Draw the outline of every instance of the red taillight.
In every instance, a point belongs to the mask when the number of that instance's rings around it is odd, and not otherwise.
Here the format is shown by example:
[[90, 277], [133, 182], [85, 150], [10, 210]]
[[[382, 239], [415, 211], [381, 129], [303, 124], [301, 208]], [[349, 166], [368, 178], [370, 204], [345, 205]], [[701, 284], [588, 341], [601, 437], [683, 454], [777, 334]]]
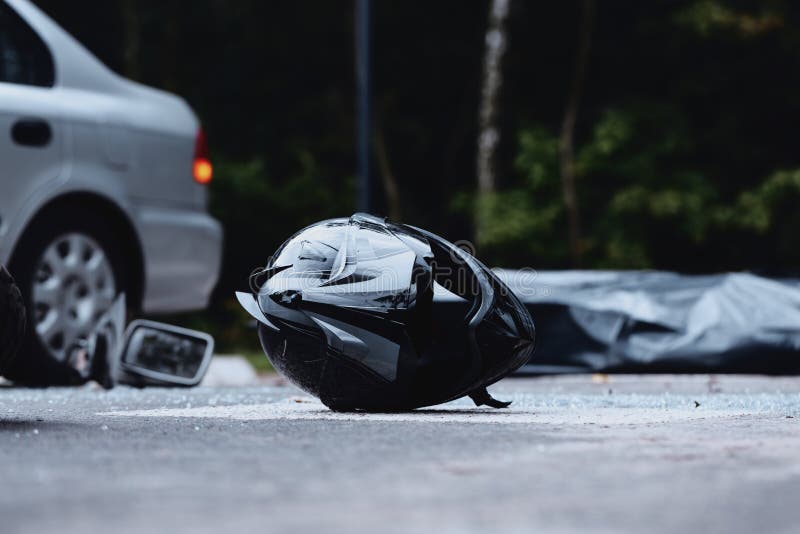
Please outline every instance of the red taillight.
[[208, 149], [205, 133], [201, 127], [197, 133], [193, 166], [193, 176], [195, 181], [200, 184], [206, 185], [212, 180], [213, 174], [213, 168], [209, 158]]

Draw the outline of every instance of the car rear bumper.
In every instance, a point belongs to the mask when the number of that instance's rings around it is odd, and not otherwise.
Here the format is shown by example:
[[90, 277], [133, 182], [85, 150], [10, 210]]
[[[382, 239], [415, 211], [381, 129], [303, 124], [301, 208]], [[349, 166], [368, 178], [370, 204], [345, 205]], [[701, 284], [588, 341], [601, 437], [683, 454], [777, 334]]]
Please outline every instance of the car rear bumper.
[[219, 222], [204, 212], [160, 207], [148, 207], [138, 210], [138, 228], [142, 246], [145, 265], [144, 292], [142, 306], [144, 313], [162, 313], [197, 310], [206, 307], [211, 293], [219, 277], [223, 240], [223, 233]]

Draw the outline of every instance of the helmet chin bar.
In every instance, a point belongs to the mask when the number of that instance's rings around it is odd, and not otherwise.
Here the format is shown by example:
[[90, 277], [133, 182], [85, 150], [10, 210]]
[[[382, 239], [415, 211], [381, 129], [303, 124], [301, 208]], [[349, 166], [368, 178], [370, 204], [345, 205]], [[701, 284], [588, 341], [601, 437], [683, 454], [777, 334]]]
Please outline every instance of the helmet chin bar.
[[477, 404], [498, 408], [509, 405], [492, 399], [485, 388], [527, 362], [533, 350], [535, 332], [528, 312], [502, 282], [477, 259], [433, 233], [364, 214], [356, 214], [349, 218], [323, 221], [303, 229], [284, 243], [265, 267], [251, 274], [251, 293], [236, 293], [240, 304], [257, 320], [259, 336], [267, 357], [281, 374], [334, 410], [404, 411], [468, 396]]
[[[445, 266], [444, 273], [468, 272], [472, 277], [467, 276], [463, 282], [459, 276], [455, 277], [465, 285], [459, 293], [473, 299], [472, 307], [465, 319], [468, 324], [469, 349], [475, 363], [483, 368], [481, 374], [485, 381], [481, 386], [469, 392], [468, 395], [478, 407], [484, 405], [494, 408], [507, 408], [512, 402], [497, 401], [488, 393], [486, 386], [503, 377], [506, 373], [492, 375], [486, 380], [488, 363], [484, 358], [477, 339], [478, 327], [483, 327], [487, 317], [497, 306], [496, 300], [501, 297], [495, 295], [495, 287], [503, 288], [502, 284], [489, 269], [467, 252], [434, 234], [421, 229], [414, 228], [427, 237], [433, 249], [437, 252], [436, 257]], [[518, 345], [530, 346], [530, 350], [519, 365], [515, 369], [527, 362], [533, 350], [535, 334], [532, 319], [529, 324], [529, 331], [520, 333]], [[529, 314], [520, 302], [515, 302], [523, 318]], [[512, 337], [516, 336], [517, 332], [505, 332]]]

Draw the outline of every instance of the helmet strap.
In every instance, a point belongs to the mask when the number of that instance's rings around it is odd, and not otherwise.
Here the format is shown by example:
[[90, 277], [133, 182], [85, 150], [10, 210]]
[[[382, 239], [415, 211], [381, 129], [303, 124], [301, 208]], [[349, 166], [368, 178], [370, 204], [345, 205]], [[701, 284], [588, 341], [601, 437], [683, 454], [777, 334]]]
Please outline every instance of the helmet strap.
[[486, 388], [481, 388], [470, 393], [469, 396], [477, 406], [485, 405], [494, 408], [499, 409], [508, 407], [511, 403], [511, 401], [506, 402], [495, 399], [489, 394]]

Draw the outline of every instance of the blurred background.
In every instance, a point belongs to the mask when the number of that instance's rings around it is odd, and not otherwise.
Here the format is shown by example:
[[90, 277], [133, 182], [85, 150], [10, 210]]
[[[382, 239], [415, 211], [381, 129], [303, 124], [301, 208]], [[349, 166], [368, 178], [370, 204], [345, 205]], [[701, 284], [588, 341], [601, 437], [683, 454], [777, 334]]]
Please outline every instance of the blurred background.
[[[800, 160], [795, 129], [800, 108], [800, 5], [789, 1], [746, 2], [729, 0], [508, 2], [440, 0], [374, 3], [371, 24], [373, 73], [372, 162], [375, 212], [437, 232], [452, 240], [473, 240], [480, 256], [491, 267], [662, 269], [691, 273], [745, 270], [774, 275], [796, 273], [800, 262], [797, 231], [800, 226]], [[246, 276], [297, 229], [323, 218], [349, 215], [357, 208], [355, 14], [354, 1], [306, 0], [299, 2], [196, 0], [188, 4], [174, 0], [35, 0], [37, 4], [112, 69], [128, 78], [182, 95], [199, 115], [206, 132], [215, 169], [209, 207], [225, 228], [224, 267], [209, 310], [174, 320], [213, 332], [221, 350], [251, 352], [267, 363], [231, 294], [246, 287]]]

